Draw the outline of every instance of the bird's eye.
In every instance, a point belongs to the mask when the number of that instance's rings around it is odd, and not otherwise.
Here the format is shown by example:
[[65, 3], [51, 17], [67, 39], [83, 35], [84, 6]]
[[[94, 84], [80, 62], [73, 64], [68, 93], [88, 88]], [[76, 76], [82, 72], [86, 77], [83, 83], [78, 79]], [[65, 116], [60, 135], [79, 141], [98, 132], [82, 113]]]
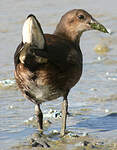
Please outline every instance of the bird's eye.
[[79, 15], [78, 18], [83, 20], [85, 17], [83, 15]]

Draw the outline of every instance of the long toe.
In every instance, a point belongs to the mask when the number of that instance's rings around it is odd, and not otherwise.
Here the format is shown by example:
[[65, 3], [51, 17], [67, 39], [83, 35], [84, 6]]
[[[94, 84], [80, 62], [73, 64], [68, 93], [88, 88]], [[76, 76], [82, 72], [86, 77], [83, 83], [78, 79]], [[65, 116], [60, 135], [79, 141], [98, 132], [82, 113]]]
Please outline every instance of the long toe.
[[33, 134], [33, 136], [30, 141], [30, 144], [33, 146], [31, 147], [36, 147], [49, 148], [50, 146], [48, 143], [47, 139], [43, 136], [43, 135], [37, 133]]

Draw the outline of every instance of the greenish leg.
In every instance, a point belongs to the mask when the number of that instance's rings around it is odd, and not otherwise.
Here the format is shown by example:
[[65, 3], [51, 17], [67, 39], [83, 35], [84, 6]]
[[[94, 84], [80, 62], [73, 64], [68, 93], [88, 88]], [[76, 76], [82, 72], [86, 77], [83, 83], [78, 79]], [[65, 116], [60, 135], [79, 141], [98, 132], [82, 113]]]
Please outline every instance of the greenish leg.
[[64, 136], [65, 135], [66, 125], [67, 115], [68, 109], [68, 105], [67, 96], [65, 96], [63, 100], [62, 107], [62, 125], [61, 132], [61, 136]]
[[35, 114], [37, 117], [38, 128], [41, 133], [43, 132], [43, 114], [40, 108], [40, 104], [36, 104], [35, 107]]

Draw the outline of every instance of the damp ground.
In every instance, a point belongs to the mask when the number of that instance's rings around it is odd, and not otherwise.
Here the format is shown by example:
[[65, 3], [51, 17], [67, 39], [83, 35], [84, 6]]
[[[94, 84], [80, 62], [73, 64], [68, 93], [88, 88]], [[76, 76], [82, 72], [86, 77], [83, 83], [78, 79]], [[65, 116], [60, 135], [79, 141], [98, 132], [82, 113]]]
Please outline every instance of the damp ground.
[[67, 11], [74, 8], [81, 8], [86, 10], [94, 16], [97, 20], [108, 28], [110, 35], [104, 34], [97, 31], [90, 31], [83, 34], [80, 44], [83, 55], [83, 73], [79, 82], [71, 91], [68, 97], [69, 101], [69, 114], [67, 122], [67, 134], [64, 138], [60, 138], [59, 135], [61, 124], [61, 108], [62, 98], [49, 102], [43, 103], [41, 107], [44, 114], [44, 119], [45, 125], [43, 138], [47, 140], [47, 142], [51, 147], [51, 149], [79, 150], [99, 149], [104, 150], [117, 150], [117, 76], [117, 25], [117, 17], [116, 10], [117, 2], [114, 0], [109, 1], [103, 0], [68, 0], [42, 1], [44, 0], [36, 1], [31, 0], [27, 1], [22, 0], [18, 1], [12, 0], [8, 0], [4, 1], [1, 1], [0, 8], [1, 11], [0, 16], [0, 67], [0, 135], [0, 150], [8, 150], [12, 149], [21, 150], [33, 149], [38, 150], [40, 146], [33, 147], [29, 140], [34, 136], [39, 134], [35, 123], [34, 106], [30, 101], [24, 99], [17, 87], [14, 78], [14, 71], [13, 56], [16, 48], [21, 39], [22, 26], [25, 19], [30, 13], [34, 13], [39, 20], [45, 33], [52, 33], [54, 30], [57, 23], [62, 15]]

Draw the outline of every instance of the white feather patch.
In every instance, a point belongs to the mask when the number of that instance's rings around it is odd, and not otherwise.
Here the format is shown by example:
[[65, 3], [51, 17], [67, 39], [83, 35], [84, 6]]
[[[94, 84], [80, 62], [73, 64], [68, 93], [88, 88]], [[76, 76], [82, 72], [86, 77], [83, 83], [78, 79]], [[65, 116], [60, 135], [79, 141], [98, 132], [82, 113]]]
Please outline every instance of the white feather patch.
[[31, 43], [32, 41], [32, 30], [31, 32], [32, 28], [32, 20], [33, 19], [29, 18], [24, 22], [22, 33], [23, 37], [23, 43]]
[[26, 21], [24, 23], [22, 32], [23, 38], [23, 43], [35, 44], [36, 45], [40, 48], [38, 49], [44, 49], [45, 41], [44, 36], [42, 32], [41, 28], [37, 22], [37, 21], [33, 16], [29, 16], [31, 17], [28, 17]]

